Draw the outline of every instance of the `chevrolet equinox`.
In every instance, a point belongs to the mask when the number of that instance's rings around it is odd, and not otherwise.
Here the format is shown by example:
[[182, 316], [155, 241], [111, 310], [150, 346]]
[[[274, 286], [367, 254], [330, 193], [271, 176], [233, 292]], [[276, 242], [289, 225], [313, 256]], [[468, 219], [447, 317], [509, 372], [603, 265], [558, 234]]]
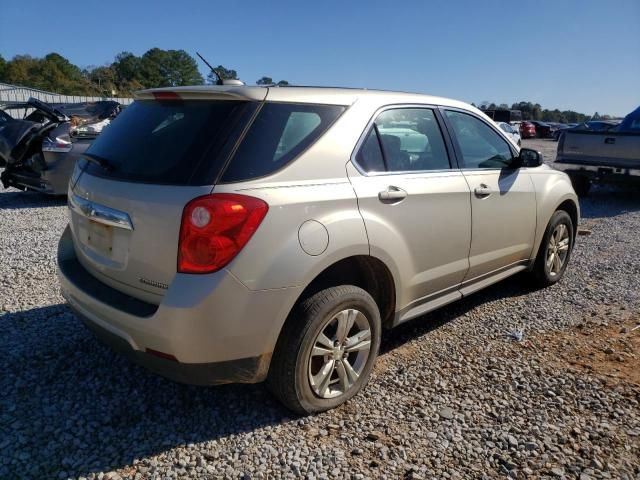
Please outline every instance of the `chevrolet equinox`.
[[577, 197], [567, 176], [544, 165], [538, 151], [518, 148], [486, 115], [466, 103], [426, 95], [350, 89], [224, 85], [145, 90], [98, 138], [76, 164], [67, 192], [71, 219], [59, 242], [58, 269], [63, 295], [77, 315], [99, 339], [151, 370], [179, 382], [204, 385], [267, 380], [268, 387], [287, 407], [298, 413], [318, 412], [338, 406], [361, 390], [370, 376], [385, 327], [396, 326], [524, 270], [541, 286], [552, 285], [563, 276], [573, 247], [579, 216]]

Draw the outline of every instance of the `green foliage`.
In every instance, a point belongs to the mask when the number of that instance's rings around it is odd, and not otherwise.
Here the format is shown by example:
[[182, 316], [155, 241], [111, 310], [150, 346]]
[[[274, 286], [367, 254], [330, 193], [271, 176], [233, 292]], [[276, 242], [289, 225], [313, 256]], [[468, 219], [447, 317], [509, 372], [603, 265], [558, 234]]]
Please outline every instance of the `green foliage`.
[[6, 67], [7, 63], [3, 56], [1, 54], [0, 57], [0, 82], [5, 82]]
[[6, 63], [4, 78], [5, 82], [21, 85], [25, 85], [44, 90], [53, 90], [59, 93], [68, 94], [73, 94], [86, 91], [88, 86], [87, 82], [83, 76], [81, 70], [63, 57], [56, 53], [51, 53], [40, 60], [27, 55], [17, 55], [10, 61]]
[[122, 52], [116, 56], [112, 64], [97, 67], [93, 66], [82, 70], [57, 53], [51, 53], [42, 58], [35, 58], [28, 55], [18, 55], [7, 62], [0, 57], [0, 81], [66, 94], [112, 96], [129, 96], [133, 91], [145, 88], [166, 87], [202, 84], [204, 80], [198, 69], [195, 59], [183, 50], [162, 50], [154, 47], [140, 57], [128, 52]]
[[[215, 71], [220, 78], [224, 80], [229, 79], [237, 80], [238, 76], [236, 71], [232, 69], [228, 69], [221, 65], [214, 68]], [[207, 83], [212, 84], [216, 84], [217, 80], [218, 80], [217, 76], [210, 72], [207, 76]]]
[[7, 68], [7, 62], [1, 54], [0, 56], [0, 82], [6, 82]]
[[258, 85], [272, 85], [285, 86], [289, 85], [289, 82], [285, 80], [281, 80], [276, 83], [271, 77], [264, 76], [257, 80], [256, 83]]
[[140, 78], [141, 82], [146, 88], [157, 87], [164, 87], [181, 86], [199, 84], [203, 84], [203, 79], [198, 70], [196, 62], [188, 53], [183, 50], [162, 50], [157, 48], [153, 48], [148, 51], [142, 56], [140, 64]]
[[[510, 107], [504, 103], [497, 105], [493, 102], [483, 101], [480, 105], [480, 109], [508, 109], [521, 111], [523, 120], [534, 120], [563, 123], [581, 123], [590, 120], [592, 117], [588, 115], [570, 110], [561, 111], [558, 109], [551, 110], [542, 108], [541, 104], [522, 101], [513, 103]], [[597, 111], [593, 118], [598, 115]], [[606, 115], [603, 117], [612, 118]]]

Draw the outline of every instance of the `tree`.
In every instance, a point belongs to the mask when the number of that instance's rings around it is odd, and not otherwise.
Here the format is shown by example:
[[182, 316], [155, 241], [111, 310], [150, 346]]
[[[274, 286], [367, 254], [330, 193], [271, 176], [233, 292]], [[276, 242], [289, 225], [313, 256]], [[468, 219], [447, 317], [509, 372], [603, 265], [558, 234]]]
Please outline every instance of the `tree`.
[[232, 69], [228, 69], [221, 65], [219, 65], [213, 69], [216, 71], [217, 76], [212, 73], [214, 72], [210, 72], [207, 76], [207, 83], [212, 84], [216, 84], [218, 80], [218, 76], [223, 80], [231, 79], [235, 80], [239, 79], [236, 71]]
[[65, 94], [81, 94], [86, 92], [88, 86], [79, 68], [57, 53], [51, 53], [41, 59], [36, 58], [26, 55], [17, 55], [5, 66], [5, 82], [28, 86], [44, 90], [54, 91]]
[[4, 82], [5, 80], [6, 69], [7, 63], [3, 56], [1, 54], [0, 56], [0, 82]]
[[111, 96], [115, 94], [117, 95], [119, 91], [116, 81], [116, 71], [112, 66], [108, 65], [107, 66], [93, 67], [87, 67], [84, 72], [85, 77], [90, 84], [90, 88], [94, 91], [96, 95], [105, 96]]
[[183, 50], [162, 50], [158, 48], [154, 48], [147, 51], [141, 58], [140, 83], [148, 88], [179, 86], [198, 84], [203, 84], [203, 79], [198, 70], [195, 60], [188, 53]]
[[28, 55], [15, 55], [12, 60], [8, 62], [5, 68], [5, 79], [7, 83], [29, 86], [39, 88], [40, 79], [36, 75], [37, 64], [38, 60]]
[[88, 85], [82, 75], [81, 69], [57, 53], [51, 53], [45, 56], [43, 60], [37, 61], [36, 73], [40, 78], [40, 88], [65, 94], [73, 94], [80, 93], [87, 90]]
[[289, 82], [285, 80], [281, 80], [276, 83], [271, 77], [264, 76], [257, 80], [256, 83], [258, 85], [272, 85], [285, 86], [289, 85]]
[[129, 94], [134, 91], [143, 88], [141, 71], [142, 59], [129, 52], [124, 51], [115, 56], [115, 60], [111, 65], [115, 78], [115, 82], [118, 91], [124, 94]]
[[171, 86], [175, 86], [198, 85], [203, 84], [203, 78], [198, 69], [195, 59], [184, 50], [168, 50], [168, 63], [166, 73], [169, 82]]

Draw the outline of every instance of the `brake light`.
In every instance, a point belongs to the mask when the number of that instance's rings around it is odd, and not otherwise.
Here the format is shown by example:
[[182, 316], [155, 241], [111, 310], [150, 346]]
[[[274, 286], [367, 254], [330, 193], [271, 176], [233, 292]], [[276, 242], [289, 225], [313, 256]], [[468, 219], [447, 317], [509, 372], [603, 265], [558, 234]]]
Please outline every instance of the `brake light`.
[[155, 99], [158, 100], [181, 100], [181, 98], [176, 92], [168, 91], [155, 91], [157, 92], [152, 92]]
[[240, 252], [258, 228], [268, 211], [268, 204], [257, 198], [236, 194], [219, 193], [199, 197], [189, 202], [183, 210], [180, 232], [178, 252], [178, 273], [211, 273], [223, 268]]

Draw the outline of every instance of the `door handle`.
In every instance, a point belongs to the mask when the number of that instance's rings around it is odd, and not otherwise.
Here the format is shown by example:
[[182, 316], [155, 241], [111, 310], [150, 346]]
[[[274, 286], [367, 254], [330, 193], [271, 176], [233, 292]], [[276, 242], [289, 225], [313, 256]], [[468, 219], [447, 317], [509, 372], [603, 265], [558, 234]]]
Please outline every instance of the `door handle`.
[[407, 192], [402, 189], [398, 187], [393, 186], [389, 186], [386, 190], [381, 191], [378, 195], [379, 200], [383, 203], [391, 204], [400, 202], [407, 197]]
[[486, 197], [492, 194], [494, 192], [485, 184], [480, 184], [480, 186], [476, 187], [474, 190], [474, 194], [478, 197]]
[[604, 141], [605, 144], [615, 144], [616, 139], [612, 137], [606, 137]]

